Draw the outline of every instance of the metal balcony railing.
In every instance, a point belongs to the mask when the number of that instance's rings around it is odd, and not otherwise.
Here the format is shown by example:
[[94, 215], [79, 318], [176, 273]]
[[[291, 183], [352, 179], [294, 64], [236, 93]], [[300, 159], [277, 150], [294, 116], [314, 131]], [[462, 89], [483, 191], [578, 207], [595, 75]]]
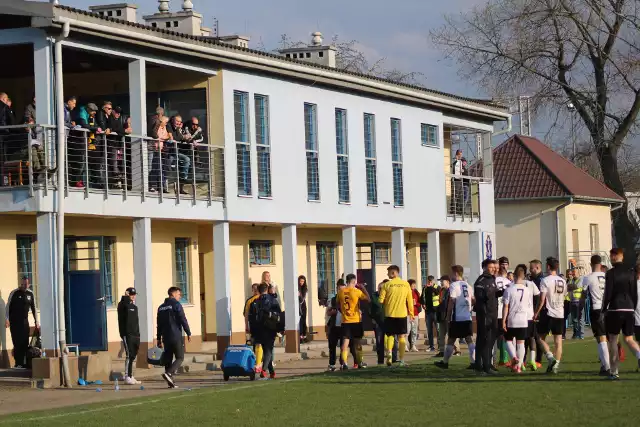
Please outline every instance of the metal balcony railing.
[[[66, 175], [65, 195], [70, 192], [104, 193], [106, 197], [121, 197], [125, 199], [131, 194], [145, 197], [168, 198], [179, 201], [184, 200], [206, 200], [211, 201], [223, 199], [225, 194], [224, 171], [224, 147], [205, 144], [194, 144], [165, 141], [137, 135], [122, 135], [99, 133], [82, 128], [66, 129]], [[43, 188], [45, 192], [57, 186], [55, 171], [56, 128], [51, 126], [26, 125], [0, 129], [0, 168], [2, 172], [1, 190], [28, 186], [31, 195], [35, 189]]]
[[480, 182], [486, 180], [483, 178], [452, 175], [445, 175], [445, 191], [446, 197], [447, 215], [455, 219], [466, 220], [480, 220]]

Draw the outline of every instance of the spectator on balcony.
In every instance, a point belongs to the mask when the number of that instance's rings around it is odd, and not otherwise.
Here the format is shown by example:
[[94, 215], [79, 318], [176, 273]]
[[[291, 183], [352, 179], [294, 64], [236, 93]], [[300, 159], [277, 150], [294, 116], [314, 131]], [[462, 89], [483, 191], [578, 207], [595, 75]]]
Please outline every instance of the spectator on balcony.
[[[73, 172], [76, 179], [76, 187], [81, 188], [85, 186], [83, 179], [83, 175], [87, 175], [91, 186], [99, 187], [101, 180], [100, 174], [101, 156], [97, 136], [103, 133], [103, 129], [99, 125], [96, 118], [98, 111], [98, 107], [93, 103], [89, 103], [84, 107], [79, 107], [75, 122], [81, 127], [90, 131], [86, 135], [86, 148], [85, 145], [85, 135], [78, 133], [76, 137], [79, 141], [74, 145], [77, 150], [72, 152], [70, 147], [68, 155], [69, 161], [73, 158], [74, 165], [69, 164], [70, 176]], [[88, 166], [88, 170], [84, 172], [84, 164], [86, 160]]]
[[25, 107], [25, 109], [23, 117], [23, 122], [26, 123], [36, 123], [36, 101], [35, 94], [32, 99], [32, 102]]
[[463, 195], [465, 211], [471, 214], [470, 185], [471, 181], [467, 178], [470, 176], [470, 172], [467, 160], [463, 156], [462, 161], [463, 188]]
[[181, 194], [189, 194], [184, 189], [184, 183], [188, 180], [191, 163], [192, 145], [191, 141], [192, 137], [188, 130], [184, 128], [181, 115], [172, 116], [169, 131], [173, 137], [173, 141], [167, 144], [169, 163], [172, 169], [177, 168], [178, 172], [178, 184], [176, 190]]
[[111, 132], [110, 125], [111, 116], [113, 109], [112, 103], [109, 101], [104, 101], [102, 108], [98, 113], [96, 117], [96, 121], [99, 128], [103, 130], [107, 135]]
[[[27, 136], [29, 149], [31, 152], [31, 159], [33, 178], [34, 183], [37, 183], [39, 178], [46, 167], [45, 151], [42, 145], [42, 130], [35, 127], [29, 127], [25, 129]], [[28, 118], [24, 117], [27, 119], [25, 124], [30, 125], [35, 125], [35, 119], [30, 117]]]
[[452, 165], [452, 176], [453, 174], [451, 193], [451, 201], [450, 212], [451, 214], [460, 215], [462, 214], [463, 200], [463, 178], [462, 180], [463, 172], [463, 165], [462, 150], [458, 149], [456, 152]]
[[148, 120], [148, 124], [147, 135], [152, 138], [156, 139], [159, 137], [156, 133], [157, 128], [160, 120], [164, 115], [164, 108], [158, 106], [155, 111], [154, 115], [149, 116]]
[[167, 117], [162, 116], [158, 118], [155, 128], [153, 130], [153, 134], [157, 136], [155, 141], [149, 143], [148, 150], [148, 162], [150, 170], [149, 175], [149, 192], [153, 193], [158, 191], [158, 187], [162, 188], [163, 193], [168, 193], [168, 189], [166, 187], [166, 180], [162, 173], [164, 170], [164, 163], [162, 153], [165, 142], [171, 140], [172, 137], [167, 128], [168, 121]]
[[121, 189], [124, 177], [123, 163], [125, 146], [124, 143], [124, 137], [131, 132], [131, 128], [125, 129], [126, 122], [125, 118], [122, 114], [122, 108], [117, 106], [110, 113], [107, 126], [110, 130], [110, 134], [107, 138], [107, 154], [109, 165], [109, 187]]
[[[9, 104], [8, 106], [9, 99], [7, 94], [3, 92], [0, 92], [0, 127], [9, 126], [13, 124], [11, 120], [11, 109]], [[8, 133], [7, 129], [0, 129], [0, 133]]]
[[196, 147], [204, 142], [204, 133], [202, 129], [199, 125], [199, 119], [196, 117], [192, 117], [190, 121], [185, 124], [185, 126], [189, 132], [191, 136], [191, 143]]
[[65, 100], [64, 111], [64, 117], [65, 127], [70, 129], [76, 126], [76, 122], [73, 119], [73, 112], [76, 107], [77, 102], [77, 98], [74, 96], [70, 96]]

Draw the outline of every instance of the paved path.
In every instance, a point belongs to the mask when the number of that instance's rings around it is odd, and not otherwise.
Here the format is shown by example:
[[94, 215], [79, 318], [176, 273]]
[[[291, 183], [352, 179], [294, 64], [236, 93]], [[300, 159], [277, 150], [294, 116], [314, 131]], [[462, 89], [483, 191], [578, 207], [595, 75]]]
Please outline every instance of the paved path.
[[[221, 371], [209, 372], [186, 373], [175, 377], [180, 389], [176, 390], [168, 390], [166, 383], [159, 377], [162, 371], [158, 368], [156, 376], [147, 378], [143, 381], [144, 391], [138, 386], [120, 385], [120, 391], [116, 392], [113, 383], [107, 383], [101, 386], [94, 385], [85, 387], [75, 386], [71, 389], [58, 388], [54, 389], [32, 389], [9, 387], [0, 387], [0, 416], [12, 413], [51, 409], [139, 397], [170, 393], [183, 392], [188, 388], [223, 387], [227, 384], [242, 381], [251, 384], [248, 378], [231, 379], [229, 383], [223, 382]], [[283, 378], [321, 372], [327, 370], [328, 358], [319, 358], [318, 359], [298, 360], [278, 363], [276, 367], [278, 378]], [[434, 353], [423, 353], [407, 353], [406, 360], [410, 362], [431, 357]], [[375, 364], [376, 358], [375, 354], [370, 351], [365, 353], [365, 361], [371, 365]], [[102, 388], [101, 392], [95, 391], [98, 387]]]

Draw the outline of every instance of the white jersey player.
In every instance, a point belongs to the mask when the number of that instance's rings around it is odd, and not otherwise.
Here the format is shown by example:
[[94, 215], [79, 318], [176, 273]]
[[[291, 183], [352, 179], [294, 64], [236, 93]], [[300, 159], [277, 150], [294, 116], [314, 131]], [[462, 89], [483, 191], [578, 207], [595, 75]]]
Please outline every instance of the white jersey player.
[[591, 301], [590, 317], [592, 330], [598, 346], [598, 352], [601, 363], [600, 375], [610, 375], [610, 363], [604, 317], [602, 310], [602, 303], [605, 285], [605, 274], [602, 270], [602, 261], [600, 255], [593, 255], [591, 258], [592, 273], [583, 277], [581, 286], [583, 289], [582, 298], [589, 297]]
[[[564, 322], [564, 301], [567, 294], [567, 284], [565, 280], [557, 275], [559, 264], [558, 260], [552, 257], [548, 257], [546, 262], [547, 276], [542, 279], [540, 287], [541, 298], [534, 318], [540, 317], [538, 328], [538, 341], [544, 350], [548, 361], [547, 373], [557, 373], [562, 355], [562, 334]], [[555, 346], [554, 345], [555, 355], [551, 352], [549, 347], [545, 341], [545, 339], [549, 332], [553, 335]], [[547, 311], [541, 311], [544, 306]]]

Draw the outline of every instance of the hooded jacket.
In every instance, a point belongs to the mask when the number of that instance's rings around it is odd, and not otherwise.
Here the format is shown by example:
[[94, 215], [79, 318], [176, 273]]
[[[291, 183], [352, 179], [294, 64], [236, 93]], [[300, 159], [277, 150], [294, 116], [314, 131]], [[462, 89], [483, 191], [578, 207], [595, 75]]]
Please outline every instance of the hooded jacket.
[[131, 336], [138, 337], [140, 336], [139, 321], [138, 308], [129, 296], [122, 296], [117, 308], [118, 315], [119, 331], [121, 337]]
[[634, 311], [638, 301], [638, 291], [633, 270], [626, 267], [621, 263], [615, 263], [612, 268], [607, 271], [605, 275], [605, 286], [602, 307], [602, 311]]
[[182, 305], [175, 298], [166, 298], [163, 304], [158, 308], [157, 315], [157, 340], [166, 343], [176, 343], [181, 342], [183, 329], [187, 336], [191, 336], [191, 332]]

